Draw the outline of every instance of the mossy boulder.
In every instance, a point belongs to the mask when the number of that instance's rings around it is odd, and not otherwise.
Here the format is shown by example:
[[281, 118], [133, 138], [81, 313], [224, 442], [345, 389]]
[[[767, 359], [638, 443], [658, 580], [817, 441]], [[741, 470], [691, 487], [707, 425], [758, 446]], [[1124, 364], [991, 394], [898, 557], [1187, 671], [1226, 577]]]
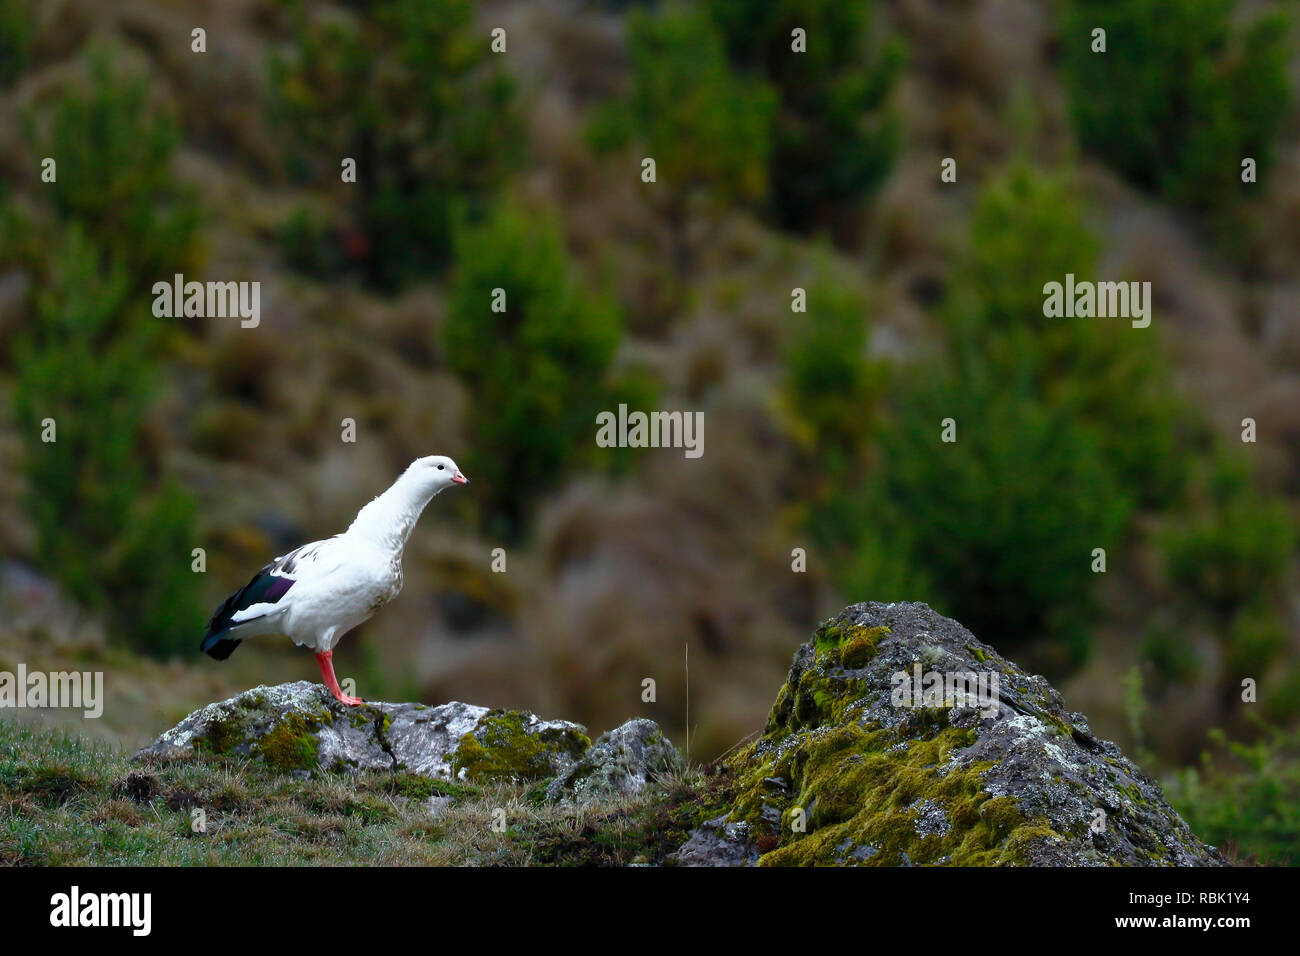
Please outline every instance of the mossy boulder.
[[761, 737], [723, 762], [716, 811], [671, 859], [685, 865], [1225, 865], [1218, 851], [1200, 842], [1165, 799], [1159, 786], [1110, 742], [1093, 737], [1083, 714], [1065, 711], [1061, 695], [1040, 676], [1027, 674], [957, 623], [918, 603], [852, 605], [824, 624], [796, 653]]
[[640, 718], [631, 720], [601, 736], [585, 755], [548, 785], [546, 795], [549, 800], [559, 802], [591, 803], [611, 798], [632, 796], [641, 792], [657, 777], [663, 777], [683, 768], [681, 756], [654, 721]]
[[320, 685], [304, 681], [259, 687], [196, 711], [134, 755], [137, 761], [170, 761], [198, 752], [243, 756], [260, 760], [277, 770], [306, 772], [323, 771], [389, 770], [438, 779], [529, 781], [554, 777], [578, 761], [591, 745], [582, 726], [565, 721], [547, 721], [527, 712], [496, 710], [455, 701], [434, 707], [421, 704], [368, 702], [354, 708], [342, 705]]

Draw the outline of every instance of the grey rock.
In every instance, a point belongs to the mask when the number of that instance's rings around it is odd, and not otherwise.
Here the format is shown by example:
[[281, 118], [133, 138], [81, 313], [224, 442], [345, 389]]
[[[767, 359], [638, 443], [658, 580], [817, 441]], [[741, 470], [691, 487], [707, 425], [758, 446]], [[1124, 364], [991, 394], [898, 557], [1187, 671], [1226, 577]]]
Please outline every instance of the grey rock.
[[917, 834], [922, 836], [933, 834], [941, 837], [946, 835], [951, 827], [951, 823], [945, 810], [936, 801], [926, 799], [918, 802], [911, 808], [915, 815], [913, 823], [914, 829]]
[[401, 770], [437, 779], [493, 778], [522, 780], [545, 779], [570, 768], [590, 746], [582, 726], [565, 721], [546, 721], [526, 712], [496, 710], [455, 701], [432, 707], [421, 704], [368, 702], [352, 708], [341, 704], [321, 685], [301, 681], [273, 686], [259, 686], [230, 699], [208, 705], [190, 715], [133, 756], [135, 761], [167, 761], [186, 757], [198, 751], [254, 757], [290, 774], [316, 771]]
[[681, 756], [654, 721], [640, 718], [631, 720], [601, 736], [583, 758], [560, 775], [547, 786], [547, 799], [556, 802], [597, 802], [607, 798], [633, 795], [643, 790], [654, 776], [674, 771], [682, 766]]
[[[1159, 784], [1126, 757], [1116, 744], [1094, 737], [1083, 714], [1066, 710], [1060, 693], [1041, 676], [1028, 674], [956, 622], [919, 603], [872, 603], [851, 605], [821, 626], [815, 639], [799, 647], [762, 736], [727, 761], [734, 782], [733, 811], [696, 829], [680, 852], [695, 857], [749, 859], [762, 845], [764, 864], [926, 865], [952, 863], [1091, 866], [1222, 866], [1227, 864], [1216, 848], [1203, 844], [1166, 800]], [[905, 700], [895, 688], [911, 687], [918, 666], [923, 676], [940, 671], [946, 682], [939, 699]], [[807, 832], [791, 832], [796, 810], [802, 810]], [[947, 681], [948, 675], [972, 675], [984, 685]], [[903, 803], [897, 786], [907, 780]], [[749, 831], [726, 829], [744, 822]]]
[[760, 857], [751, 839], [748, 824], [741, 822], [727, 822], [724, 816], [707, 821], [693, 831], [686, 843], [668, 858], [668, 862], [683, 866], [754, 866]]

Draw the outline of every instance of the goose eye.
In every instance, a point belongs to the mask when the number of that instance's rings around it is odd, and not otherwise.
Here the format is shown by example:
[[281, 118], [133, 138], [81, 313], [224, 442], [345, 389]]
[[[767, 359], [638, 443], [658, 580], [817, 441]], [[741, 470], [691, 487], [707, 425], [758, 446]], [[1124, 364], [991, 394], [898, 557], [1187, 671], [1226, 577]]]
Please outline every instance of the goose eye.
[[445, 465], [440, 464], [437, 466], [438, 470], [444, 470]]

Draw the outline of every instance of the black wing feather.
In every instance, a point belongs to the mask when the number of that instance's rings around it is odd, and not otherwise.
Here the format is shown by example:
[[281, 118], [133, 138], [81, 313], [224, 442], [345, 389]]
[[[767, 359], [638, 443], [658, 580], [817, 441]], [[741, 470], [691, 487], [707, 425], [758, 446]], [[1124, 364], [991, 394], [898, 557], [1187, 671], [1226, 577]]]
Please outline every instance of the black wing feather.
[[219, 660], [228, 658], [240, 641], [226, 636], [232, 628], [259, 618], [237, 622], [233, 620], [235, 614], [256, 604], [277, 603], [292, 587], [295, 581], [286, 575], [292, 572], [297, 562], [316, 549], [304, 546], [267, 564], [241, 589], [228, 597], [217, 609], [208, 622], [200, 649]]

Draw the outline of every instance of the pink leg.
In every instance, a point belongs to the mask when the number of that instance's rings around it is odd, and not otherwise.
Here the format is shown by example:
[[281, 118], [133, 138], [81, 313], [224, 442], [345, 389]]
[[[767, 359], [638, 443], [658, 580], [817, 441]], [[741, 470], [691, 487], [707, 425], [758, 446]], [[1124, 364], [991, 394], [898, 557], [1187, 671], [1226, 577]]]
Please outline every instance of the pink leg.
[[365, 702], [360, 698], [344, 695], [340, 690], [334, 670], [332, 660], [332, 650], [316, 655], [325, 685], [339, 701], [348, 706], [355, 706]]

